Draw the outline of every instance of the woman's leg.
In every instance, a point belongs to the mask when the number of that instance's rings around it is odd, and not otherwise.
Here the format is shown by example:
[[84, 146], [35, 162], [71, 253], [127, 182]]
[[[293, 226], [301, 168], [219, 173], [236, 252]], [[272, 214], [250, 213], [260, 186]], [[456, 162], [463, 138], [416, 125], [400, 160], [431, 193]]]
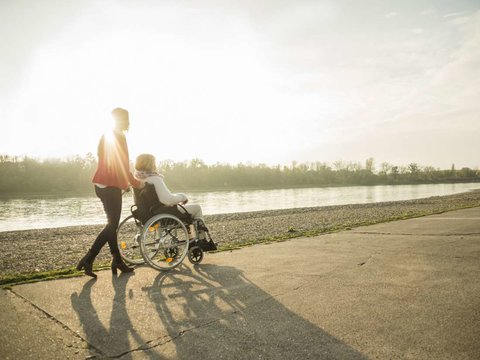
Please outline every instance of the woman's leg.
[[121, 215], [122, 199], [121, 189], [111, 187], [103, 188], [95, 187], [96, 194], [100, 199], [102, 201], [105, 212], [107, 216], [107, 224], [97, 237], [92, 246], [90, 252], [94, 259], [97, 256], [103, 246], [108, 242], [112, 255], [119, 253], [117, 242], [117, 230]]

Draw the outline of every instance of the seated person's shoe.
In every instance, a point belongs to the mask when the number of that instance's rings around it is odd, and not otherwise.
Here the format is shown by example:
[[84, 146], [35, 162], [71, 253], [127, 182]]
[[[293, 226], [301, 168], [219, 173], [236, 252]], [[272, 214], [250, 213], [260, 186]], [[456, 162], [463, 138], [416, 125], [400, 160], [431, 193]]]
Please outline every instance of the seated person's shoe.
[[198, 246], [204, 251], [213, 251], [217, 250], [217, 247], [215, 243], [211, 240], [202, 239], [198, 241]]
[[200, 232], [201, 231], [209, 232], [209, 230], [205, 224], [202, 220], [197, 220], [197, 228]]

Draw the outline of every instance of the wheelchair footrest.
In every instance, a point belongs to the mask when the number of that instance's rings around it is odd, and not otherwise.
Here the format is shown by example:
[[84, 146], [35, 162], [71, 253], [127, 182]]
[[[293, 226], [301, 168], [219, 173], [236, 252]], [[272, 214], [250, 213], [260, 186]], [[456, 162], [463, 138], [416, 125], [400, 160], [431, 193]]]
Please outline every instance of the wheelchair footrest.
[[204, 239], [200, 240], [198, 240], [197, 245], [204, 251], [213, 251], [217, 250], [217, 247], [215, 243], [211, 240], [208, 241]]

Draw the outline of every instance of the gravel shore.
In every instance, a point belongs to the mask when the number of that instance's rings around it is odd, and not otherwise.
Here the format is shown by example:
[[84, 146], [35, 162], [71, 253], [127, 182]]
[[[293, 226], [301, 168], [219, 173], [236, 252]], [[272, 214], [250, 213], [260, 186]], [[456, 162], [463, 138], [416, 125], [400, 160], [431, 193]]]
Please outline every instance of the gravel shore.
[[[206, 216], [205, 220], [210, 229], [213, 239], [222, 247], [232, 246], [261, 241], [272, 237], [281, 238], [306, 234], [315, 234], [369, 224], [448, 211], [462, 208], [480, 206], [480, 190], [446, 196], [404, 201], [290, 209], [216, 215]], [[0, 279], [10, 275], [38, 272], [68, 268], [74, 266], [87, 250], [103, 226], [98, 225], [46, 229], [0, 232], [0, 243], [2, 247], [0, 254]], [[99, 262], [107, 262], [111, 258], [106, 246], [97, 258]]]

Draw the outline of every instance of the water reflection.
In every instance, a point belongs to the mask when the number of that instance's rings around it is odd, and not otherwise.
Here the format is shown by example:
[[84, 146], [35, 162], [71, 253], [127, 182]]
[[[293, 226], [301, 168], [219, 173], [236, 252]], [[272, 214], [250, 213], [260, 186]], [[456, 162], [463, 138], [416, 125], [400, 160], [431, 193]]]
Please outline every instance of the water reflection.
[[[213, 214], [265, 210], [321, 206], [392, 201], [438, 196], [458, 193], [480, 188], [480, 184], [476, 183], [460, 184], [406, 185], [388, 186], [366, 186], [288, 189], [241, 191], [196, 192], [189, 193], [190, 203], [198, 203], [202, 205], [205, 214]], [[93, 224], [102, 224], [105, 220], [101, 202], [94, 196], [70, 197], [60, 198], [56, 197], [15, 199], [0, 199], [0, 231], [19, 230]], [[127, 194], [124, 198], [122, 218], [129, 215], [133, 199], [131, 194]]]

